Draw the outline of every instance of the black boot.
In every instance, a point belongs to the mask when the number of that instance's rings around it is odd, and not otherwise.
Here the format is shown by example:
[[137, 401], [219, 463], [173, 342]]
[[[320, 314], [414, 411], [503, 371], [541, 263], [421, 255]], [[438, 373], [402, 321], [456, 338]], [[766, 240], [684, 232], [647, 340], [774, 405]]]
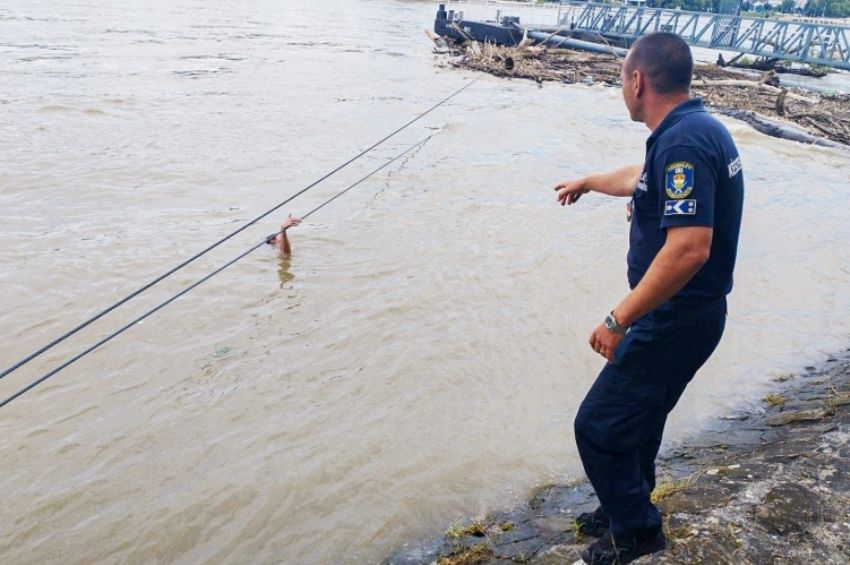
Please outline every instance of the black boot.
[[576, 519], [577, 534], [586, 535], [594, 537], [601, 537], [609, 530], [610, 524], [608, 515], [600, 505], [592, 512], [581, 513]]
[[660, 529], [656, 532], [651, 534], [648, 533], [639, 537], [632, 537], [616, 539], [609, 533], [586, 547], [582, 553], [582, 558], [587, 564], [596, 565], [624, 565], [642, 556], [666, 549], [666, 542], [663, 534]]

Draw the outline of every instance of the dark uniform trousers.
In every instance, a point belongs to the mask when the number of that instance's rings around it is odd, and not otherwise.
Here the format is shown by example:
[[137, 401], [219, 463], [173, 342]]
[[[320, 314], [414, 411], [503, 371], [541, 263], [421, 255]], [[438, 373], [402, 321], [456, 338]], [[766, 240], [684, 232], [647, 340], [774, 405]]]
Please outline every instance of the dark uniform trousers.
[[689, 304], [669, 301], [635, 322], [616, 350], [614, 361], [605, 366], [579, 408], [575, 421], [575, 437], [585, 471], [603, 507], [610, 517], [612, 534], [620, 538], [653, 533], [661, 527], [661, 514], [650, 501], [650, 494], [655, 486], [655, 461], [660, 445], [667, 416], [676, 404], [690, 380], [715, 349], [724, 330], [726, 315], [726, 299], [722, 298], [715, 301]]

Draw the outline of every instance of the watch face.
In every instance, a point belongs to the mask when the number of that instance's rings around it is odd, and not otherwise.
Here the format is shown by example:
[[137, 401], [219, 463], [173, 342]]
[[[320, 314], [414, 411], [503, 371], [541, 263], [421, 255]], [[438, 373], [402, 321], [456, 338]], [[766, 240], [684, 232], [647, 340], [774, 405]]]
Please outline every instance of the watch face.
[[604, 323], [607, 329], [612, 332], [617, 333], [625, 333], [625, 328], [619, 326], [615, 320], [612, 315], [608, 315], [605, 319]]

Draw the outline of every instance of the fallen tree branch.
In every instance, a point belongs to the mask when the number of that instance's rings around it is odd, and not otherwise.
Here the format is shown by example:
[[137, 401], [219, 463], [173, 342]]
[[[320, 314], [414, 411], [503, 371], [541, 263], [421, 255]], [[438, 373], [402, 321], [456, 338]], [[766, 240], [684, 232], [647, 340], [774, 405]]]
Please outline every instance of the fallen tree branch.
[[[754, 81], [731, 79], [709, 80], [703, 79], [698, 79], [694, 81], [694, 85], [710, 87], [713, 86], [739, 87], [746, 88], [754, 88], [767, 91], [778, 95], [782, 92], [781, 88]], [[787, 98], [811, 104], [816, 104], [819, 100], [790, 92], [787, 92], [786, 96]]]
[[846, 145], [827, 139], [816, 137], [808, 133], [794, 127], [789, 124], [784, 124], [772, 121], [757, 115], [755, 113], [731, 108], [713, 108], [719, 113], [746, 122], [759, 132], [775, 137], [807, 144], [829, 147], [848, 149]]

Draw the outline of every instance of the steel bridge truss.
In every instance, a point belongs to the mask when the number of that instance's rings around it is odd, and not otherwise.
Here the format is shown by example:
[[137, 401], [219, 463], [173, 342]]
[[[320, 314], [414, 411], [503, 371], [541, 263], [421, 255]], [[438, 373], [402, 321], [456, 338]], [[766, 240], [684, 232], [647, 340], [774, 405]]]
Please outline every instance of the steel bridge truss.
[[607, 37], [616, 37], [624, 40], [629, 44], [644, 34], [662, 31], [676, 33], [691, 45], [710, 49], [731, 51], [803, 63], [816, 64], [850, 70], [850, 28], [842, 26], [744, 17], [728, 14], [714, 14], [665, 9], [594, 3], [588, 2], [572, 24], [574, 30], [599, 33]]

